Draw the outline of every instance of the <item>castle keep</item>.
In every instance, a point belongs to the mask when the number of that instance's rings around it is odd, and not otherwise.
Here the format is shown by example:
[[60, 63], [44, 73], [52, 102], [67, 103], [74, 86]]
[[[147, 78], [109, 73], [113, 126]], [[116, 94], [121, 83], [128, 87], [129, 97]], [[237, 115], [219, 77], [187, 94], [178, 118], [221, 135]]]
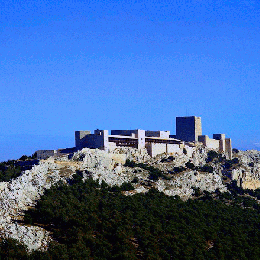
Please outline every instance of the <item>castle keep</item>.
[[203, 134], [202, 133], [201, 118], [202, 117], [189, 116], [191, 117], [176, 117], [176, 138], [181, 140], [188, 141], [198, 141], [198, 137]]

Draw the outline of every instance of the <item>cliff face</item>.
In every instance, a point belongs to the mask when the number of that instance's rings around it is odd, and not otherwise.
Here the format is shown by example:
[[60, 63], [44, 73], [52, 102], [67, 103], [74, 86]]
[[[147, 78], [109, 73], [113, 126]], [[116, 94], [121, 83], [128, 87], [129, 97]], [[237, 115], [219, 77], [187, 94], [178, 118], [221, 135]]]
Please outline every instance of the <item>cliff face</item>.
[[[119, 148], [110, 153], [101, 150], [85, 148], [77, 153], [70, 159], [66, 157], [52, 158], [40, 161], [40, 164], [35, 166], [30, 170], [25, 171], [21, 176], [9, 182], [4, 182], [0, 183], [0, 205], [1, 209], [0, 216], [0, 224], [1, 236], [14, 238], [26, 244], [30, 250], [47, 247], [49, 241], [51, 241], [51, 235], [45, 230], [39, 227], [22, 225], [17, 222], [23, 218], [23, 211], [34, 206], [36, 202], [44, 192], [45, 189], [49, 189], [52, 185], [60, 181], [67, 182], [77, 170], [82, 173], [83, 179], [92, 178], [100, 182], [104, 181], [110, 185], [120, 185], [125, 182], [131, 182], [135, 189], [124, 193], [127, 195], [131, 195], [142, 192], [146, 192], [152, 187], [156, 188], [161, 191], [170, 196], [178, 195], [183, 199], [191, 198], [195, 188], [212, 192], [218, 189], [222, 192], [228, 191], [222, 177], [223, 167], [220, 163], [211, 163], [211, 170], [207, 172], [203, 167], [207, 163], [207, 159], [209, 150], [202, 147], [194, 147], [192, 155], [182, 154], [170, 156], [165, 154], [159, 155], [153, 158], [148, 155], [146, 149], [140, 150], [129, 148]], [[233, 178], [236, 179], [241, 175], [247, 185], [254, 180], [259, 183], [250, 185], [253, 187], [260, 185], [259, 176], [259, 162], [258, 164], [259, 153], [249, 152], [239, 152], [237, 156], [242, 163], [236, 171], [233, 171]], [[153, 180], [148, 169], [159, 169], [163, 176]], [[134, 167], [124, 166], [127, 160], [135, 162]], [[242, 176], [246, 168], [248, 173], [250, 169], [250, 175]], [[255, 176], [252, 178], [246, 182], [248, 176]]]
[[256, 189], [260, 187], [260, 152], [255, 150], [250, 150], [246, 151], [239, 151], [235, 154], [234, 155], [236, 159], [237, 157], [239, 161], [239, 165], [236, 168], [232, 170], [232, 179], [237, 180], [238, 184], [238, 186], [240, 186], [245, 189]]

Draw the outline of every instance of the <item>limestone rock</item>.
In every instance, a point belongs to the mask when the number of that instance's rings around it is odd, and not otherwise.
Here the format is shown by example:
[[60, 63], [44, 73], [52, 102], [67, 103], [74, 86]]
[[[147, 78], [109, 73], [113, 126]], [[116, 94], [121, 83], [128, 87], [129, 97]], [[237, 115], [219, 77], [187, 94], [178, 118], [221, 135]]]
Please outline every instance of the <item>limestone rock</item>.
[[[39, 227], [31, 226], [26, 226], [18, 224], [14, 221], [23, 219], [23, 212], [30, 207], [33, 207], [38, 199], [43, 195], [44, 191], [59, 181], [65, 182], [73, 176], [77, 170], [83, 172], [83, 180], [91, 177], [100, 183], [104, 181], [110, 185], [120, 185], [125, 182], [131, 182], [135, 177], [134, 191], [125, 192], [125, 195], [132, 195], [139, 192], [146, 193], [152, 186], [170, 196], [178, 195], [183, 199], [187, 199], [191, 197], [193, 192], [193, 188], [198, 188], [212, 192], [218, 189], [223, 192], [228, 191], [222, 181], [222, 168], [220, 164], [214, 164], [213, 173], [203, 173], [188, 169], [181, 173], [169, 175], [168, 173], [175, 167], [185, 166], [185, 163], [190, 162], [197, 166], [201, 166], [205, 165], [207, 156], [209, 149], [200, 146], [190, 147], [189, 154], [171, 154], [171, 158], [166, 154], [162, 154], [152, 158], [147, 152], [146, 149], [140, 150], [125, 147], [117, 148], [111, 152], [108, 152], [97, 149], [91, 149], [85, 148], [75, 153], [71, 159], [65, 156], [40, 161], [40, 164], [35, 166], [30, 170], [25, 171], [21, 176], [9, 182], [4, 182], [0, 183], [0, 233], [2, 237], [9, 237], [17, 239], [27, 245], [30, 250], [47, 248], [48, 242], [52, 239], [49, 232]], [[246, 184], [252, 187], [259, 187], [260, 183], [260, 152], [256, 151], [239, 152], [237, 156], [241, 162], [241, 166], [232, 174], [235, 179], [242, 179], [245, 187]], [[135, 161], [137, 163], [144, 163], [159, 169], [170, 176], [169, 180], [161, 178], [156, 181], [150, 180], [148, 171], [140, 167], [133, 168], [124, 166], [127, 159]]]

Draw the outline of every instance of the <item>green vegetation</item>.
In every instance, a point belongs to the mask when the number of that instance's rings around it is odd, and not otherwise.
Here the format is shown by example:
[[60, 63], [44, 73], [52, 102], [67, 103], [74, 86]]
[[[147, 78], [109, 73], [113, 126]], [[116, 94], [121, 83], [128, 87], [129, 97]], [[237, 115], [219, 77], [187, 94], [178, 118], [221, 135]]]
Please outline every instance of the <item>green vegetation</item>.
[[164, 162], [172, 162], [175, 158], [173, 156], [169, 156], [169, 157], [161, 159], [162, 164]]
[[251, 162], [247, 165], [250, 167], [254, 167], [254, 162]]
[[7, 182], [14, 178], [15, 178], [21, 175], [22, 171], [26, 170], [31, 169], [33, 165], [38, 164], [38, 160], [36, 158], [36, 154], [35, 152], [32, 156], [28, 156], [24, 155], [18, 160], [10, 160], [2, 162], [0, 162], [0, 182], [4, 182], [3, 181]]
[[203, 165], [205, 166], [199, 167], [198, 166], [198, 170], [204, 172], [213, 173], [213, 167], [207, 164]]
[[186, 170], [186, 168], [182, 166], [178, 167], [174, 167], [173, 169], [174, 173], [180, 173]]
[[210, 150], [207, 155], [206, 163], [207, 161], [207, 163], [211, 162], [215, 162], [216, 163], [225, 161], [226, 157], [225, 159], [225, 156], [220, 153], [217, 152], [213, 150]]
[[234, 158], [231, 160], [226, 160], [223, 165], [224, 169], [230, 170], [228, 169], [234, 169], [238, 167], [239, 165], [239, 160], [238, 158]]
[[0, 182], [4, 181], [7, 182], [14, 178], [15, 178], [21, 175], [22, 171], [31, 169], [33, 165], [38, 164], [38, 160], [36, 159], [35, 158], [35, 154], [31, 155], [33, 156], [28, 156], [24, 155], [18, 160], [9, 160], [5, 162], [0, 162]]
[[21, 173], [21, 166], [18, 166], [14, 163], [17, 161], [13, 160], [9, 160], [6, 162], [1, 162], [0, 165], [0, 181], [9, 181], [13, 178], [14, 178], [18, 177]]
[[7, 239], [0, 241], [0, 259], [21, 259], [21, 260], [25, 259], [29, 259], [29, 257], [27, 251], [27, 247], [16, 240], [12, 239], [8, 238], [10, 239]]
[[195, 165], [189, 161], [190, 162], [188, 162], [185, 164], [186, 168], [194, 170], [195, 169]]
[[[217, 191], [215, 195], [197, 190], [198, 199], [185, 202], [176, 197], [170, 197], [163, 194], [154, 189], [150, 189], [149, 193], [130, 196], [123, 196], [119, 187], [113, 191], [104, 181], [101, 185], [91, 179], [83, 183], [80, 176], [76, 175], [70, 185], [59, 184], [46, 191], [35, 207], [25, 212], [25, 222], [43, 225], [52, 232], [55, 240], [50, 246], [47, 252], [36, 251], [24, 258], [22, 245], [19, 250], [21, 257], [16, 259], [150, 259], [241, 259], [258, 259], [260, 254], [260, 228], [259, 208], [255, 207], [252, 199], [240, 196], [237, 192], [221, 193]], [[17, 244], [11, 241], [0, 244], [0, 258], [12, 259], [5, 256], [12, 253], [13, 248], [17, 248]], [[236, 187], [233, 182], [231, 189]]]
[[30, 156], [25, 155], [21, 156], [22, 157], [18, 159], [21, 161], [32, 160], [37, 158], [37, 156], [36, 152]]
[[127, 159], [125, 165], [123, 166], [133, 167], [131, 168], [138, 167], [139, 167], [145, 170], [149, 171], [149, 179], [155, 181], [159, 179], [159, 177], [161, 177], [165, 179], [168, 179], [168, 177], [160, 170], [159, 169], [152, 166], [147, 165], [149, 164], [140, 163], [136, 163]]
[[233, 147], [232, 152], [237, 154], [238, 152], [239, 154], [239, 150], [235, 148], [234, 149]]

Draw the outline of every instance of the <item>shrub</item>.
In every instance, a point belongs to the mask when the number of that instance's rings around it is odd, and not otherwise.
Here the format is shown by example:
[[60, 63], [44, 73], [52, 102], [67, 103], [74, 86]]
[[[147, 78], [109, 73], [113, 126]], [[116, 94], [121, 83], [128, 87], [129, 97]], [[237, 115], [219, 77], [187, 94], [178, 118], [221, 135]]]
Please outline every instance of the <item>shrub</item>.
[[161, 160], [162, 164], [164, 162], [170, 162], [174, 160], [174, 157], [172, 156], [167, 157], [169, 158], [162, 158]]
[[206, 172], [213, 173], [213, 167], [207, 164], [204, 165], [204, 166], [199, 169], [203, 172]]
[[236, 165], [239, 164], [239, 159], [238, 158], [234, 158], [231, 160], [226, 160], [223, 166], [224, 166], [225, 169], [228, 169], [235, 168]]
[[131, 168], [138, 167], [142, 168], [144, 169], [148, 171], [149, 171], [150, 174], [149, 179], [157, 181], [155, 180], [158, 180], [160, 176], [161, 177], [165, 179], [168, 179], [168, 177], [164, 175], [164, 173], [160, 170], [152, 166], [146, 165], [148, 164], [140, 163], [135, 163], [134, 161], [126, 160], [126, 162], [124, 166], [133, 167]]
[[132, 167], [132, 168], [137, 166], [137, 164], [135, 162], [128, 159], [127, 159], [124, 165], [124, 166], [128, 167]]
[[21, 156], [19, 160], [24, 161], [28, 160], [29, 159], [26, 155], [22, 155], [24, 156]]
[[139, 180], [138, 177], [134, 177], [134, 180], [133, 178], [132, 183], [138, 183]]
[[211, 162], [212, 161], [216, 158], [218, 158], [219, 155], [216, 151], [210, 150], [207, 155], [207, 162]]
[[200, 189], [201, 188], [192, 187], [193, 191], [193, 195], [196, 197], [200, 197], [198, 196], [202, 195], [202, 193]]
[[184, 171], [186, 169], [182, 166], [178, 167], [174, 167], [173, 169], [175, 173], [179, 173]]
[[237, 154], [238, 152], [239, 154], [239, 150], [235, 148], [234, 149], [233, 147], [232, 152]]
[[120, 186], [122, 187], [120, 187], [122, 191], [127, 191], [134, 190], [134, 188], [132, 184], [130, 183], [125, 182]]
[[231, 160], [232, 164], [238, 164], [239, 163], [239, 159], [238, 158], [234, 158]]
[[254, 167], [254, 163], [252, 162], [251, 161], [248, 165], [248, 166], [253, 167]]
[[193, 170], [194, 168], [195, 170], [195, 165], [189, 161], [190, 162], [188, 162], [184, 165], [188, 168]]

